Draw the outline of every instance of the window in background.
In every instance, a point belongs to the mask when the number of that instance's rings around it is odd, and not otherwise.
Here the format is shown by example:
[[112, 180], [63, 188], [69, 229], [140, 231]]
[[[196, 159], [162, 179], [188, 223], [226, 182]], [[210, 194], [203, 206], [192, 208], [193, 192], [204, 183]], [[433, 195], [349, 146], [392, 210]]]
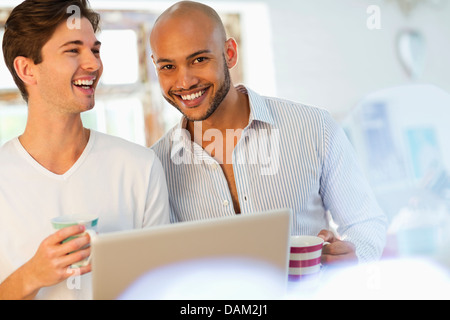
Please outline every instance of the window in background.
[[138, 42], [137, 33], [133, 30], [104, 30], [98, 35], [98, 39], [102, 42], [101, 53], [102, 60], [104, 67], [103, 76], [102, 74], [101, 82], [106, 85], [115, 85], [134, 84], [138, 82], [139, 78], [139, 65]]
[[165, 132], [165, 120], [161, 113], [162, 109], [159, 102], [154, 100], [154, 78], [151, 74], [152, 62], [150, 58], [148, 41], [152, 25], [157, 15], [147, 11], [107, 10], [99, 10], [102, 17], [101, 31], [98, 35], [98, 39], [102, 42], [101, 55], [104, 67], [103, 74], [96, 92], [96, 107], [88, 113], [83, 115], [83, 120], [86, 126], [96, 130], [120, 137], [145, 146], [151, 146]]
[[87, 127], [102, 132], [117, 136], [142, 145], [146, 145], [144, 119], [143, 104], [140, 98], [146, 92], [143, 87], [140, 73], [139, 42], [137, 31], [133, 29], [106, 29], [103, 27], [101, 32], [97, 37], [102, 43], [101, 54], [104, 70], [97, 90], [95, 107], [90, 111], [82, 114], [83, 123]]

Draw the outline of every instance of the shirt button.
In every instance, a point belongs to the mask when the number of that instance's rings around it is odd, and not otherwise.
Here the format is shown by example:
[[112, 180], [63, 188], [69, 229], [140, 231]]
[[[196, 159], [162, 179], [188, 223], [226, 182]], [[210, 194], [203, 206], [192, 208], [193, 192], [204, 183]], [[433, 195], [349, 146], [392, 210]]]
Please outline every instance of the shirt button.
[[212, 169], [215, 170], [218, 168], [218, 164], [217, 163], [213, 163], [211, 166]]
[[229, 205], [229, 201], [228, 200], [224, 200], [223, 203], [224, 206], [228, 206]]

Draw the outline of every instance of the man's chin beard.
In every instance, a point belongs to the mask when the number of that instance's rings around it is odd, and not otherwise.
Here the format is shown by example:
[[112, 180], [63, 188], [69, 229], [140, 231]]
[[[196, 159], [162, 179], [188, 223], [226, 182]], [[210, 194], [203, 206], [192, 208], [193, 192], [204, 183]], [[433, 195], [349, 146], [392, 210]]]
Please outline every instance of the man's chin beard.
[[[203, 121], [209, 118], [217, 109], [222, 103], [225, 98], [228, 94], [231, 87], [231, 76], [226, 62], [225, 57], [223, 57], [224, 65], [223, 64], [224, 76], [224, 80], [221, 84], [218, 90], [214, 96], [207, 111], [204, 115], [194, 119], [185, 114], [177, 104], [175, 99], [173, 100], [168, 97], [164, 96], [165, 99], [172, 105], [181, 112], [188, 121], [194, 122], [199, 121]], [[169, 96], [171, 95], [169, 92]]]
[[193, 122], [197, 122], [207, 120], [216, 110], [219, 106], [221, 104], [217, 105], [212, 105], [210, 106], [205, 115], [194, 118], [190, 116], [183, 112], [179, 106], [176, 103], [169, 99], [166, 99], [169, 103], [173, 105], [179, 112], [183, 114], [183, 115], [188, 121]]
[[225, 82], [224, 82], [215, 96], [208, 109], [204, 115], [193, 118], [183, 112], [179, 106], [176, 101], [164, 96], [167, 102], [174, 106], [188, 121], [195, 122], [207, 120], [218, 108], [222, 103], [226, 96], [227, 96], [231, 86], [231, 82], [229, 77], [226, 77]]

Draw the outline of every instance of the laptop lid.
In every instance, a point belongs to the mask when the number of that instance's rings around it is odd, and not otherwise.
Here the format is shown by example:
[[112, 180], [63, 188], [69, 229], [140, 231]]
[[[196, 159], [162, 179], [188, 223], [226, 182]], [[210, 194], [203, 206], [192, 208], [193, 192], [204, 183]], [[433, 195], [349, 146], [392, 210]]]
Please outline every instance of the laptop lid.
[[290, 209], [283, 209], [274, 211], [214, 219], [179, 223], [143, 229], [102, 234], [92, 240], [92, 271], [93, 299], [116, 299], [139, 278], [151, 271], [171, 266], [178, 263], [194, 261], [207, 261], [204, 259], [235, 258], [249, 259], [270, 265], [284, 276], [287, 281], [288, 263], [289, 257], [288, 253], [290, 229]]

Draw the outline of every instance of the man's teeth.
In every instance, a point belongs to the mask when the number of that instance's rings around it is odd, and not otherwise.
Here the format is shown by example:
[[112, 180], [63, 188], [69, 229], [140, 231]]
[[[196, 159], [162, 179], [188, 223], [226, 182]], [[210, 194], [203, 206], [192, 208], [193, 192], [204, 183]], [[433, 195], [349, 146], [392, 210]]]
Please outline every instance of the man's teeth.
[[206, 91], [199, 91], [199, 92], [191, 94], [192, 95], [181, 95], [181, 97], [184, 101], [185, 100], [191, 101], [202, 96], [205, 92]]
[[92, 86], [94, 82], [94, 80], [77, 80], [73, 82], [75, 84], [73, 85], [80, 86]]

